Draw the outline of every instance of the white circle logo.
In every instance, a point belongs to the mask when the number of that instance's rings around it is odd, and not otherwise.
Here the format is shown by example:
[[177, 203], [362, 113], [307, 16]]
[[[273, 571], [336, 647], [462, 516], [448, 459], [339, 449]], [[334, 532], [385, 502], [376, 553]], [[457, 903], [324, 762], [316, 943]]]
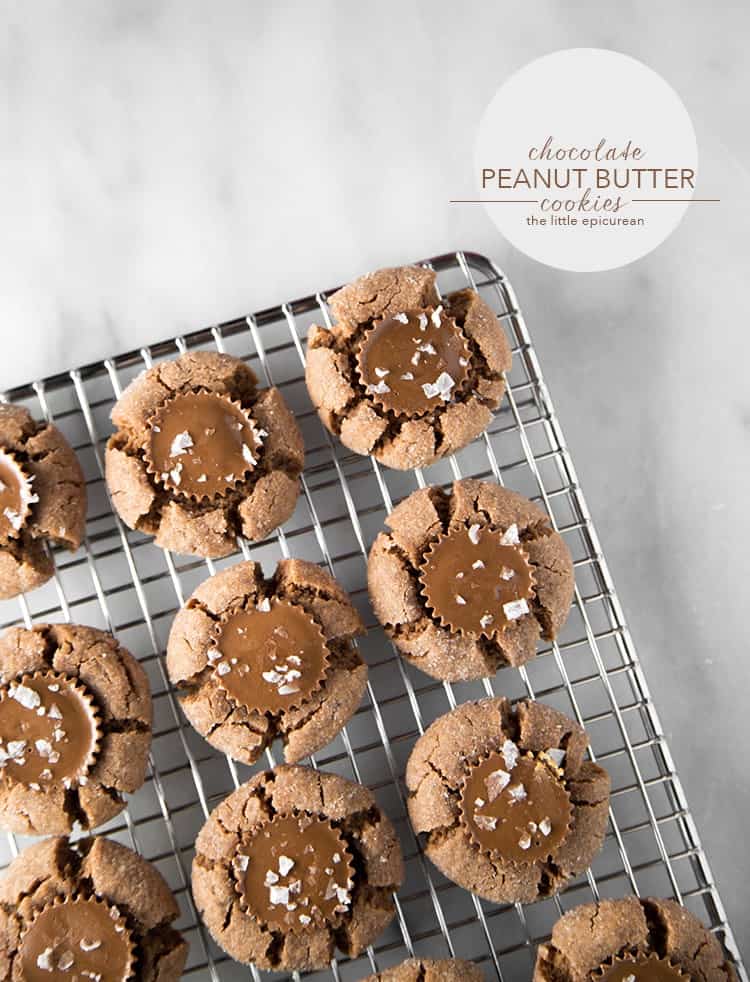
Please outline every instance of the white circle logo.
[[630, 56], [602, 49], [580, 48], [560, 51], [533, 61], [512, 76], [498, 91], [482, 117], [475, 151], [478, 197], [502, 234], [523, 253], [549, 266], [572, 271], [599, 271], [623, 266], [651, 252], [675, 229], [694, 195], [697, 177], [697, 147], [693, 125], [681, 100], [661, 76]]

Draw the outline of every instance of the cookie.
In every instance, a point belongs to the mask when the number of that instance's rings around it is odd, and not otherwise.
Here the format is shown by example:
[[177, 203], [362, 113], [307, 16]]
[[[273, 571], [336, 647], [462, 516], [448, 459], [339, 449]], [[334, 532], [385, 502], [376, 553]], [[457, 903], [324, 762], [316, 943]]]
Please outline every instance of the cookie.
[[385, 522], [390, 531], [379, 534], [371, 549], [368, 564], [368, 582], [371, 601], [377, 618], [406, 659], [433, 678], [453, 682], [488, 677], [505, 665], [520, 666], [535, 656], [538, 638], [554, 639], [567, 617], [575, 587], [570, 550], [542, 510], [518, 494], [493, 483], [466, 479], [454, 482], [450, 495], [437, 486], [417, 490], [396, 506]]
[[35, 421], [27, 409], [19, 405], [1, 404], [0, 409], [0, 598], [7, 599], [37, 587], [50, 579], [55, 571], [45, 541], [75, 551], [84, 538], [87, 498], [84, 477], [75, 453], [59, 430], [50, 423]]
[[144, 782], [151, 742], [152, 704], [147, 678], [138, 661], [108, 633], [89, 627], [61, 624], [40, 624], [31, 629], [11, 628], [0, 640], [0, 826], [23, 835], [69, 834], [76, 824], [93, 829], [125, 809], [124, 793], [134, 793]]
[[289, 558], [281, 561], [270, 579], [264, 579], [260, 565], [252, 561], [240, 563], [204, 581], [178, 613], [172, 625], [167, 648], [167, 666], [171, 682], [178, 687], [184, 712], [194, 727], [216, 748], [247, 764], [253, 764], [276, 738], [283, 740], [285, 761], [293, 763], [321, 748], [333, 739], [357, 709], [366, 688], [367, 670], [351, 640], [365, 631], [359, 616], [337, 581], [314, 563]]
[[43, 840], [22, 852], [11, 864], [0, 883], [0, 978], [15, 982], [53, 982], [64, 979], [109, 982], [171, 982], [180, 978], [185, 964], [189, 945], [171, 925], [179, 915], [179, 908], [167, 884], [155, 867], [126, 847], [104, 838], [82, 839], [73, 844], [63, 837]]
[[511, 368], [511, 352], [503, 330], [491, 308], [471, 288], [455, 292], [440, 300], [435, 285], [434, 271], [408, 266], [382, 270], [363, 276], [331, 296], [330, 303], [336, 323], [330, 329], [312, 325], [308, 335], [306, 378], [309, 395], [324, 425], [355, 453], [373, 455], [379, 462], [396, 469], [423, 467], [465, 446], [485, 430], [505, 391], [504, 373]]
[[240, 534], [253, 541], [262, 540], [291, 516], [295, 507], [304, 460], [303, 440], [292, 415], [277, 388], [258, 389], [254, 372], [240, 360], [225, 354], [197, 351], [157, 365], [138, 376], [121, 396], [110, 414], [116, 429], [106, 448], [106, 479], [115, 509], [127, 526], [155, 536], [157, 545], [178, 553], [217, 558], [233, 552]]
[[403, 881], [403, 861], [395, 831], [367, 789], [337, 775], [318, 772], [302, 766], [283, 765], [271, 771], [261, 772], [230, 795], [214, 810], [198, 836], [191, 883], [196, 904], [212, 937], [230, 956], [240, 962], [274, 970], [310, 970], [328, 967], [336, 947], [352, 957], [359, 955], [391, 921], [395, 911], [392, 894]]
[[560, 918], [553, 928], [550, 942], [539, 946], [534, 974], [534, 982], [598, 982], [728, 982], [737, 978], [734, 969], [727, 961], [717, 938], [691, 913], [672, 900], [630, 897], [620, 900], [605, 900], [576, 907]]
[[381, 972], [369, 976], [361, 982], [483, 982], [484, 974], [474, 962], [457, 959], [423, 959], [411, 958]]
[[610, 781], [606, 770], [582, 758], [588, 742], [584, 729], [553, 708], [533, 701], [521, 701], [513, 707], [507, 699], [498, 697], [466, 703], [436, 720], [416, 743], [406, 767], [409, 815], [415, 831], [424, 835], [424, 852], [446, 877], [483, 898], [499, 903], [532, 902], [552, 895], [587, 868], [602, 846], [607, 825]]

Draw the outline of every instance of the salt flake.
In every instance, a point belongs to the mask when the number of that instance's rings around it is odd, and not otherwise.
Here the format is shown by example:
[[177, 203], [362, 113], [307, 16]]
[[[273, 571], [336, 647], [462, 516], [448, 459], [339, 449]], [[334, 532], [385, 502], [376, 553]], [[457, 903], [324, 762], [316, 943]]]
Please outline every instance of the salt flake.
[[503, 604], [503, 610], [508, 620], [514, 620], [518, 619], [529, 612], [528, 602], [524, 599], [518, 599], [520, 600], [513, 601]]
[[194, 444], [189, 432], [186, 430], [177, 434], [172, 441], [170, 448], [170, 456], [174, 457], [185, 454]]

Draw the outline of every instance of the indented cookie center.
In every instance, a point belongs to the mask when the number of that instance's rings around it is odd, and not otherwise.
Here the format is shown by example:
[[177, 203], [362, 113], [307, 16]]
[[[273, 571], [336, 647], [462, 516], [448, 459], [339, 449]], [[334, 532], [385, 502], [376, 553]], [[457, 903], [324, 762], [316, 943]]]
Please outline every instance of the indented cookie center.
[[0, 771], [4, 779], [24, 784], [35, 790], [43, 790], [48, 786], [61, 783], [67, 788], [86, 783], [86, 775], [94, 762], [98, 748], [99, 732], [96, 709], [87, 691], [64, 676], [48, 673], [40, 673], [0, 686]]
[[470, 353], [465, 337], [453, 318], [446, 315], [440, 306], [434, 309], [404, 311], [376, 323], [366, 334], [360, 346], [357, 361], [360, 380], [374, 400], [386, 409], [402, 415], [415, 416], [423, 415], [440, 405], [451, 401], [468, 376]]
[[0, 541], [18, 537], [29, 516], [31, 505], [38, 501], [38, 496], [33, 493], [32, 488], [33, 477], [27, 475], [22, 466], [9, 451], [0, 449]]
[[626, 956], [622, 958], [614, 958], [604, 963], [592, 974], [592, 978], [606, 982], [684, 982], [686, 976], [677, 966], [655, 954], [650, 955]]
[[470, 836], [482, 850], [521, 862], [532, 862], [552, 857], [568, 834], [572, 812], [571, 802], [561, 772], [541, 755], [521, 754], [515, 744], [508, 740], [500, 751], [492, 752], [471, 767], [462, 787], [461, 796], [461, 810], [462, 820]]
[[489, 639], [503, 632], [507, 626], [530, 612], [528, 601], [533, 594], [533, 572], [521, 545], [515, 524], [503, 532], [474, 524], [452, 529], [433, 544], [423, 558], [420, 577], [427, 605], [445, 626], [473, 637], [483, 636]]
[[341, 834], [326, 820], [303, 813], [298, 815], [277, 815], [254, 831], [240, 846], [234, 860], [234, 868], [239, 892], [247, 910], [272, 930], [287, 931], [303, 931], [313, 926], [336, 924], [350, 908], [353, 884], [351, 858]]
[[132, 977], [133, 949], [131, 936], [124, 919], [117, 908], [99, 900], [78, 898], [54, 902], [40, 911], [21, 938], [20, 955], [23, 977], [28, 982], [69, 982], [73, 979], [90, 979], [99, 982], [125, 982]]
[[225, 494], [256, 467], [261, 435], [243, 408], [222, 395], [205, 392], [190, 392], [176, 395], [166, 402], [149, 420], [146, 453], [149, 468], [166, 486], [179, 495], [187, 497], [213, 497]]
[[214, 647], [208, 651], [217, 680], [235, 702], [259, 713], [274, 713], [301, 705], [322, 685], [328, 665], [329, 652], [322, 631], [314, 619], [300, 606], [283, 601], [263, 599], [255, 608], [238, 610], [224, 617], [219, 626]]

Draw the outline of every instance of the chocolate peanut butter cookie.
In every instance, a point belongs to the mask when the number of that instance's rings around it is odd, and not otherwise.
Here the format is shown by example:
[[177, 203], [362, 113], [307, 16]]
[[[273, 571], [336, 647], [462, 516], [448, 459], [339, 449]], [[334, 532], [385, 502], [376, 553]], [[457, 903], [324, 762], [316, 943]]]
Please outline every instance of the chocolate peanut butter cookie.
[[73, 450], [58, 429], [53, 424], [36, 422], [23, 406], [4, 404], [0, 406], [0, 599], [10, 598], [39, 586], [53, 575], [53, 562], [44, 547], [45, 540], [75, 551], [84, 537], [87, 498], [83, 473]]
[[259, 541], [288, 519], [294, 510], [304, 458], [302, 438], [290, 411], [277, 388], [257, 389], [255, 373], [239, 359], [214, 352], [196, 351], [153, 367], [131, 382], [111, 412], [116, 431], [109, 441], [106, 454], [106, 476], [115, 509], [128, 526], [155, 536], [158, 545], [176, 552], [216, 558], [234, 551], [237, 534]]
[[412, 958], [376, 974], [368, 976], [361, 982], [483, 982], [484, 975], [480, 968], [472, 962], [458, 959], [420, 959]]
[[0, 978], [14, 982], [171, 982], [180, 978], [187, 958], [187, 942], [170, 926], [180, 913], [176, 901], [164, 880], [152, 865], [129, 849], [105, 838], [82, 839], [73, 844], [64, 838], [52, 838], [30, 846], [15, 859], [0, 882]]
[[718, 940], [695, 916], [672, 900], [629, 898], [619, 900], [608, 900], [576, 907], [559, 919], [553, 928], [550, 943], [539, 946], [533, 982], [680, 982], [732, 982], [736, 977], [734, 969], [726, 959]]
[[94, 628], [71, 625], [42, 624], [30, 629], [12, 628], [0, 640], [0, 826], [21, 834], [69, 834], [77, 821], [83, 828], [95, 828], [125, 808], [124, 792], [133, 793], [143, 784], [151, 741], [152, 704], [147, 678], [137, 660], [110, 635]]
[[395, 832], [367, 789], [337, 775], [322, 773], [305, 767], [284, 765], [259, 774], [235, 791], [214, 810], [198, 836], [192, 874], [193, 895], [207, 927], [218, 944], [235, 960], [273, 970], [306, 970], [326, 968], [336, 947], [352, 957], [361, 953], [390, 922], [395, 912], [391, 894], [402, 884], [403, 860]]
[[600, 766], [583, 759], [588, 737], [580, 726], [553, 708], [528, 700], [512, 706], [507, 699], [498, 697], [464, 704], [436, 720], [415, 745], [407, 765], [408, 810], [415, 832], [424, 834], [425, 853], [449, 880], [493, 902], [532, 902], [557, 892], [573, 877], [584, 871], [602, 847], [608, 818], [609, 776]]
[[335, 293], [329, 300], [336, 322], [330, 330], [315, 325], [309, 331], [306, 370], [307, 389], [323, 423], [345, 446], [359, 454], [371, 454], [385, 465], [399, 469], [425, 466], [467, 445], [486, 428], [506, 389], [503, 374], [511, 368], [511, 350], [496, 316], [474, 290], [463, 289], [440, 300], [435, 287], [435, 274], [427, 269], [409, 266], [369, 273]]
[[385, 521], [391, 532], [379, 534], [371, 549], [368, 564], [369, 593], [377, 617], [404, 656], [428, 675], [448, 682], [488, 677], [505, 665], [520, 666], [535, 656], [538, 638], [554, 638], [568, 615], [574, 586], [572, 559], [563, 538], [552, 529], [545, 513], [522, 496], [493, 483], [466, 479], [455, 482], [450, 494], [435, 486], [415, 491], [397, 506]]
[[367, 684], [367, 670], [351, 640], [365, 631], [359, 616], [337, 581], [314, 563], [291, 559], [280, 561], [272, 578], [265, 580], [259, 564], [245, 561], [213, 576], [200, 585], [174, 619], [167, 648], [167, 666], [171, 680], [180, 690], [183, 709], [191, 723], [214, 747], [247, 764], [253, 764], [276, 737], [283, 741], [285, 759], [292, 764], [330, 742], [356, 711]]

